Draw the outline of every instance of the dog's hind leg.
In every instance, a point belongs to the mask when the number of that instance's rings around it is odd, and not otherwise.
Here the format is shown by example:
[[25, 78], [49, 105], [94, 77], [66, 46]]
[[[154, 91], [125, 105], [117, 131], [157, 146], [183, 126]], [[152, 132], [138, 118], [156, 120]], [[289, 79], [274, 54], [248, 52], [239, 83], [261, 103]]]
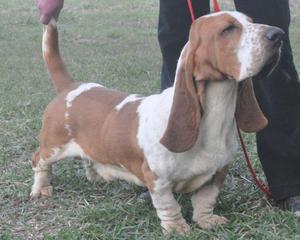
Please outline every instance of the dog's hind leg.
[[34, 178], [34, 183], [32, 187], [31, 196], [32, 198], [36, 198], [40, 196], [51, 196], [53, 189], [51, 185], [52, 169], [51, 165], [58, 161], [67, 157], [79, 157], [83, 159], [87, 157], [80, 145], [73, 139], [64, 139], [68, 141], [60, 144], [59, 143], [57, 147], [53, 147], [51, 140], [47, 139], [48, 140], [43, 140], [41, 146], [52, 146], [50, 147], [41, 147], [34, 155], [32, 159], [32, 167], [35, 173]]
[[53, 189], [51, 185], [52, 169], [52, 164], [60, 159], [58, 158], [61, 151], [57, 148], [51, 149], [53, 150], [38, 149], [33, 156], [32, 161], [32, 167], [34, 171], [34, 183], [31, 190], [31, 195], [30, 193], [31, 198], [37, 198], [42, 195], [43, 196], [51, 196], [53, 191]]

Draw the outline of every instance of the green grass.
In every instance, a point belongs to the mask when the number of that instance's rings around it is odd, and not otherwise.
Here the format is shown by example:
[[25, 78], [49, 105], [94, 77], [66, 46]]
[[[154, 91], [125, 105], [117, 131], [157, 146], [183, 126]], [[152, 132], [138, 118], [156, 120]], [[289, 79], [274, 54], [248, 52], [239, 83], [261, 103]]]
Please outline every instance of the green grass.
[[[217, 227], [210, 231], [205, 231], [197, 228], [193, 224], [191, 234], [185, 237], [175, 235], [163, 236], [153, 207], [149, 199], [138, 198], [143, 189], [120, 181], [94, 184], [87, 182], [80, 161], [65, 161], [55, 165], [53, 184], [55, 189], [53, 198], [30, 201], [29, 194], [33, 175], [30, 164], [31, 156], [38, 144], [38, 137], [43, 109], [55, 94], [43, 64], [41, 53], [41, 44], [42, 28], [37, 20], [38, 14], [32, 1], [10, 0], [0, 0], [0, 104], [0, 239], [169, 239], [281, 239], [300, 239], [299, 218], [272, 207], [272, 203], [266, 199], [249, 180], [249, 175], [240, 154], [232, 165], [224, 188], [217, 204], [216, 212], [225, 215], [230, 221], [228, 225]], [[159, 85], [161, 58], [156, 35], [158, 8], [158, 1], [150, 0], [146, 1], [132, 0], [105, 0], [91, 1], [67, 0], [61, 15], [60, 37], [61, 48], [69, 68], [78, 81], [94, 81], [122, 91], [149, 94], [159, 91]], [[291, 36], [297, 65], [300, 70], [300, 27], [299, 3], [292, 1], [292, 17]], [[188, 195], [176, 195], [182, 205], [184, 216], [191, 222], [191, 205]], [[255, 151], [254, 136], [249, 134], [246, 140], [256, 168], [262, 173]], [[231, 8], [227, 0], [222, 8]]]

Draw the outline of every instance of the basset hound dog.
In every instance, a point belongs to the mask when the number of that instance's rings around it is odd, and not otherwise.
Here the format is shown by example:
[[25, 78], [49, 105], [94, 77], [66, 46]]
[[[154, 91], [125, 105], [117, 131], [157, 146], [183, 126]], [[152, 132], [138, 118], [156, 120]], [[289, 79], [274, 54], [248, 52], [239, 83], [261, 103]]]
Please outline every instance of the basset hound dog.
[[174, 86], [167, 89], [160, 93], [144, 97], [135, 94], [131, 95], [107, 88], [97, 83], [76, 83], [69, 74], [59, 53], [57, 25], [54, 19], [44, 28], [43, 39], [43, 56], [49, 73], [52, 79], [57, 95], [44, 111], [40, 140], [40, 147], [33, 156], [32, 165], [34, 172], [34, 182], [31, 193], [32, 198], [52, 195], [51, 176], [51, 165], [66, 157], [80, 157], [87, 160], [86, 168], [87, 178], [92, 181], [97, 179], [101, 176], [104, 180], [123, 179], [148, 188], [164, 232], [175, 231], [182, 234], [189, 231], [190, 227], [182, 216], [180, 207], [172, 192], [192, 192], [193, 221], [202, 228], [208, 229], [217, 224], [227, 223], [227, 219], [213, 214], [213, 208], [228, 169], [228, 165], [233, 158], [237, 148], [235, 118], [241, 129], [247, 132], [258, 132], [266, 126], [267, 121], [259, 107], [254, 94], [251, 77], [270, 72], [279, 59], [283, 33], [279, 28], [253, 23], [250, 18], [239, 12], [221, 12], [201, 17], [192, 24], [188, 41], [182, 51], [178, 62]]

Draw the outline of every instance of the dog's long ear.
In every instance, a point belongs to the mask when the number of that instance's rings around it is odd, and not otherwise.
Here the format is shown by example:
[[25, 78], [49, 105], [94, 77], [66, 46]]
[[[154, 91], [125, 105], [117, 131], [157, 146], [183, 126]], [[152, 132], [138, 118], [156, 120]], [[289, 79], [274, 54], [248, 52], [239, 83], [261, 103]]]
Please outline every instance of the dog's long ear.
[[244, 131], [247, 132], [257, 132], [265, 128], [268, 123], [268, 121], [262, 112], [257, 102], [253, 88], [252, 79], [248, 79], [242, 82], [241, 81], [239, 88], [239, 92], [236, 110], [236, 118], [238, 126]]
[[198, 92], [198, 96], [197, 93], [195, 82], [193, 78], [195, 46], [193, 48], [189, 42], [181, 54], [178, 69], [176, 74], [175, 87], [173, 101], [169, 118], [167, 127], [162, 138], [159, 142], [169, 150], [176, 153], [188, 151], [195, 143], [197, 141], [200, 121], [200, 103], [198, 99], [203, 98], [204, 90], [204, 84], [197, 84]]

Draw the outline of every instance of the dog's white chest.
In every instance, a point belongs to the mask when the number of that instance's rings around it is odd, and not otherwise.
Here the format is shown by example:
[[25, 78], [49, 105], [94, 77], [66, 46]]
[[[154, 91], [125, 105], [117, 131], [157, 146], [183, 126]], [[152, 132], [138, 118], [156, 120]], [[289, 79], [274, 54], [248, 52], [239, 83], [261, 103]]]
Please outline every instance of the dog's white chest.
[[211, 178], [217, 170], [219, 170], [229, 163], [234, 157], [237, 148], [234, 116], [236, 104], [237, 92], [237, 84], [234, 82], [225, 81], [227, 82], [221, 82], [209, 84], [207, 86], [207, 95], [205, 101], [205, 108], [200, 127], [198, 140], [194, 147], [190, 150], [191, 154], [190, 159], [183, 160], [189, 167], [183, 167], [185, 171], [180, 171], [187, 179], [177, 184], [175, 190], [189, 192], [198, 188]]
[[172, 182], [176, 191], [192, 191], [198, 188], [206, 182], [219, 170], [229, 163], [233, 159], [237, 146], [235, 136], [235, 127], [234, 116], [236, 104], [238, 83], [231, 81], [220, 82], [208, 83], [207, 86], [204, 112], [201, 121], [198, 140], [194, 146], [188, 151], [181, 153], [174, 153], [169, 151], [159, 143], [150, 143], [153, 141], [159, 142], [159, 137], [163, 134], [154, 136], [150, 131], [146, 133], [150, 135], [147, 140], [148, 144], [142, 147], [147, 158], [150, 167], [159, 177], [163, 177], [168, 181]]

